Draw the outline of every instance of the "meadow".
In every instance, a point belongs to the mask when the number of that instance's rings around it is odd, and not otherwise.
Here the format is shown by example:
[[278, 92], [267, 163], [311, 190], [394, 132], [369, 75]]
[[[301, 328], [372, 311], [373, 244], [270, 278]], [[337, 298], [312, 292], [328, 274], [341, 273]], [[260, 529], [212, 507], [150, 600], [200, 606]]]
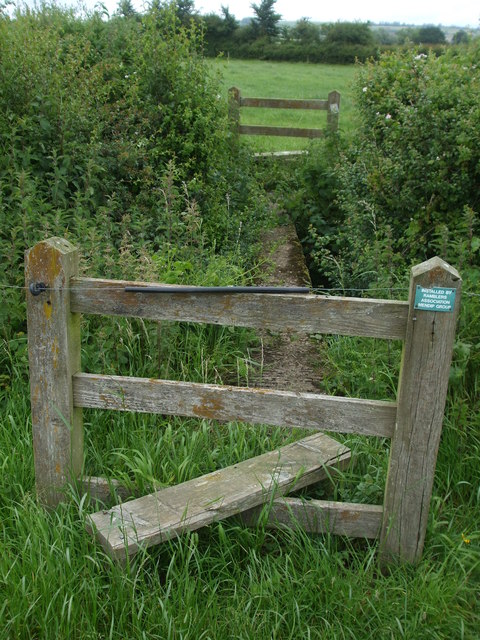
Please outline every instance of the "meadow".
[[[232, 85], [238, 87], [244, 97], [259, 97], [305, 99], [326, 99], [330, 91], [337, 90], [341, 95], [339, 130], [344, 134], [350, 134], [356, 127], [353, 99], [353, 85], [356, 69], [355, 65], [337, 65], [276, 62], [218, 58], [212, 65], [220, 74], [225, 94]], [[326, 111], [316, 111], [243, 108], [240, 115], [242, 124], [267, 124], [272, 126], [325, 128], [326, 122]], [[288, 138], [265, 136], [243, 136], [242, 140], [256, 152], [308, 149], [309, 141], [303, 138]]]
[[[334, 640], [413, 640], [478, 639], [480, 624], [480, 531], [478, 342], [480, 318], [478, 291], [478, 226], [472, 207], [455, 216], [459, 224], [426, 232], [420, 223], [446, 211], [413, 207], [427, 172], [408, 165], [411, 190], [399, 188], [403, 158], [394, 165], [372, 155], [386, 139], [391, 157], [408, 137], [426, 142], [422, 153], [407, 153], [412, 162], [432, 152], [425, 169], [442, 168], [434, 135], [448, 129], [435, 120], [425, 140], [413, 126], [394, 127], [395, 117], [377, 122], [377, 111], [398, 114], [403, 106], [386, 100], [422, 75], [394, 58], [394, 72], [375, 67], [352, 88], [356, 68], [217, 60], [223, 85], [210, 77], [211, 65], [197, 54], [198, 32], [179, 29], [172, 12], [154, 9], [142, 19], [78, 20], [71, 13], [46, 7], [8, 21], [0, 15], [0, 294], [0, 640], [32, 639], [287, 640], [300, 638]], [[423, 558], [416, 566], [395, 566], [386, 574], [378, 570], [376, 543], [328, 535], [308, 535], [298, 529], [268, 530], [262, 518], [250, 529], [234, 517], [137, 554], [124, 568], [114, 563], [84, 528], [88, 514], [100, 508], [74, 483], [65, 486], [65, 500], [54, 512], [43, 509], [35, 493], [22, 252], [47, 236], [64, 236], [82, 249], [82, 274], [97, 277], [139, 279], [198, 285], [249, 284], [267, 265], [257, 263], [260, 233], [275, 222], [278, 203], [316, 229], [311, 246], [335, 287], [382, 287], [382, 296], [405, 298], [405, 263], [419, 262], [428, 240], [462, 271], [465, 292]], [[86, 410], [84, 473], [115, 478], [134, 493], [178, 483], [297, 440], [303, 433], [263, 426]], [[85, 371], [245, 385], [261, 367], [260, 339], [252, 331], [181, 323], [163, 324], [117, 319], [82, 319], [82, 367]], [[369, 114], [368, 128], [382, 127], [369, 154], [360, 155], [363, 169], [372, 168], [365, 181], [345, 153], [345, 179], [350, 193], [333, 171], [328, 149], [291, 168], [260, 170], [230, 133], [226, 101], [217, 99], [234, 83], [247, 94], [322, 98], [333, 87], [342, 93], [340, 128], [350, 139]], [[396, 342], [315, 336], [319, 351], [319, 389], [327, 393], [384, 399], [394, 399], [401, 349]], [[388, 443], [379, 438], [343, 437], [352, 450], [356, 465], [309, 491], [314, 497], [379, 504], [383, 495]], [[468, 111], [468, 134], [460, 136], [463, 174], [455, 177], [456, 193], [473, 174], [467, 162], [475, 162], [478, 101], [473, 93], [472, 109], [452, 109], [456, 123]], [[379, 197], [394, 193], [387, 206], [405, 197], [404, 209], [387, 225], [364, 183]], [[362, 202], [361, 215], [344, 217], [318, 198], [334, 194], [344, 206]], [[469, 91], [447, 92], [434, 87], [433, 96], [424, 90], [426, 102], [440, 104], [433, 115], [447, 116], [444, 96], [466, 97]], [[454, 84], [475, 88], [464, 61], [450, 73]], [[409, 231], [394, 246], [395, 224]], [[373, 102], [353, 106], [353, 93]], [[438, 179], [439, 192], [447, 183], [445, 170]], [[424, 75], [430, 77], [437, 63], [433, 60]], [[431, 121], [430, 107], [418, 111]]]

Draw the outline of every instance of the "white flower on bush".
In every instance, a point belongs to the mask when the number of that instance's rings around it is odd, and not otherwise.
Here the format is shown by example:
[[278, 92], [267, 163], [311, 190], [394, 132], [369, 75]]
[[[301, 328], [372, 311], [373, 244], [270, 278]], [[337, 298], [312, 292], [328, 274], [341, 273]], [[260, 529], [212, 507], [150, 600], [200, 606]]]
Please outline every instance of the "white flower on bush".
[[427, 55], [423, 53], [420, 53], [414, 57], [415, 60], [419, 60], [427, 58]]
[[385, 117], [386, 120], [390, 120], [392, 118], [391, 114], [387, 113]]
[[366, 86], [362, 88], [362, 92], [365, 93], [367, 92], [368, 88], [367, 86]]

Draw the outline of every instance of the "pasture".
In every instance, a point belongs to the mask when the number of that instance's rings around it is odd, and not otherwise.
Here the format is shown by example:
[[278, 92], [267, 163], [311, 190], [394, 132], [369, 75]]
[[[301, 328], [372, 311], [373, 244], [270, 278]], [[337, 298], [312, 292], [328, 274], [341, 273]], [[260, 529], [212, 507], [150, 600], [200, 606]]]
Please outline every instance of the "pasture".
[[[220, 73], [226, 97], [228, 88], [235, 86], [241, 90], [242, 96], [247, 97], [309, 99], [326, 99], [330, 91], [337, 90], [341, 95], [339, 130], [346, 135], [355, 130], [355, 113], [353, 97], [353, 84], [356, 70], [354, 65], [336, 65], [276, 62], [267, 61], [227, 59], [219, 58], [212, 63], [214, 68]], [[322, 111], [287, 110], [250, 108], [241, 110], [241, 124], [260, 124], [276, 126], [323, 128], [326, 123], [326, 113]], [[264, 136], [242, 136], [242, 140], [251, 146], [254, 151], [271, 151], [292, 150], [308, 148], [309, 143], [308, 139], [298, 138], [283, 138]]]

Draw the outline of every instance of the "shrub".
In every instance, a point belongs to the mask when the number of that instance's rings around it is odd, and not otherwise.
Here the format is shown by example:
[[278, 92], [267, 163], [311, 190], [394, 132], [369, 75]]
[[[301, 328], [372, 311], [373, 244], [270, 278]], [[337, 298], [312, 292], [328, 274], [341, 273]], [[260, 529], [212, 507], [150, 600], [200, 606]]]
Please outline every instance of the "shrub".
[[[480, 74], [476, 67], [478, 49], [472, 46], [465, 54], [452, 52], [439, 58], [411, 51], [386, 54], [376, 63], [372, 62], [360, 68], [356, 90], [361, 126], [348, 150], [344, 151], [329, 181], [334, 187], [334, 216], [331, 220], [320, 192], [315, 198], [315, 182], [305, 192], [309, 208], [322, 210], [327, 217], [320, 227], [314, 217], [309, 238], [321, 272], [328, 273], [334, 256], [343, 261], [342, 278], [349, 280], [352, 286], [368, 286], [377, 273], [394, 273], [399, 266], [425, 259], [438, 252], [454, 262], [466, 252], [458, 249], [459, 240], [466, 232], [473, 238], [477, 233], [476, 216], [469, 213], [478, 210], [478, 190], [480, 166]], [[478, 254], [475, 243], [471, 248], [470, 259], [476, 261]], [[324, 232], [333, 223], [339, 225], [338, 232]], [[305, 179], [308, 187], [310, 178], [306, 172]]]
[[[71, 12], [45, 6], [40, 10], [17, 13], [14, 20], [0, 16], [0, 255], [0, 282], [21, 287], [23, 250], [49, 235], [66, 236], [82, 247], [91, 275], [108, 274], [114, 277], [135, 277], [146, 264], [155, 278], [153, 255], [161, 254], [192, 264], [191, 272], [176, 275], [187, 279], [207, 268], [214, 251], [229, 254], [238, 266], [250, 259], [264, 211], [247, 162], [231, 134], [226, 102], [220, 98], [220, 84], [201, 55], [202, 37], [195, 25], [183, 28], [172, 6], [156, 8], [142, 18], [118, 16], [104, 22], [98, 14], [80, 20]], [[23, 327], [24, 313], [19, 290], [5, 289], [0, 321], [5, 337]]]

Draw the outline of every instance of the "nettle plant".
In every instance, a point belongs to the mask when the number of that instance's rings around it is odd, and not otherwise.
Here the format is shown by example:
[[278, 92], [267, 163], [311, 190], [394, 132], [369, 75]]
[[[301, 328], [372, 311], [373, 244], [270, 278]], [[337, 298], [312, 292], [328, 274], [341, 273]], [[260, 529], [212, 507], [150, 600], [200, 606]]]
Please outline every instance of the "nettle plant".
[[[264, 214], [247, 160], [241, 157], [229, 129], [227, 102], [221, 98], [220, 82], [201, 55], [202, 35], [196, 25], [182, 26], [175, 13], [175, 5], [154, 6], [143, 16], [115, 16], [106, 21], [98, 14], [78, 19], [73, 12], [50, 7], [16, 13], [15, 21], [0, 15], [0, 223], [0, 280], [20, 287], [23, 283], [22, 267], [24, 249], [51, 235], [65, 236], [82, 248], [90, 274], [134, 278], [160, 254], [192, 265], [196, 274], [207, 271], [213, 255], [222, 253], [239, 267], [249, 259]], [[6, 294], [9, 302], [0, 309], [0, 324], [6, 337], [23, 326], [22, 293], [12, 288]]]

